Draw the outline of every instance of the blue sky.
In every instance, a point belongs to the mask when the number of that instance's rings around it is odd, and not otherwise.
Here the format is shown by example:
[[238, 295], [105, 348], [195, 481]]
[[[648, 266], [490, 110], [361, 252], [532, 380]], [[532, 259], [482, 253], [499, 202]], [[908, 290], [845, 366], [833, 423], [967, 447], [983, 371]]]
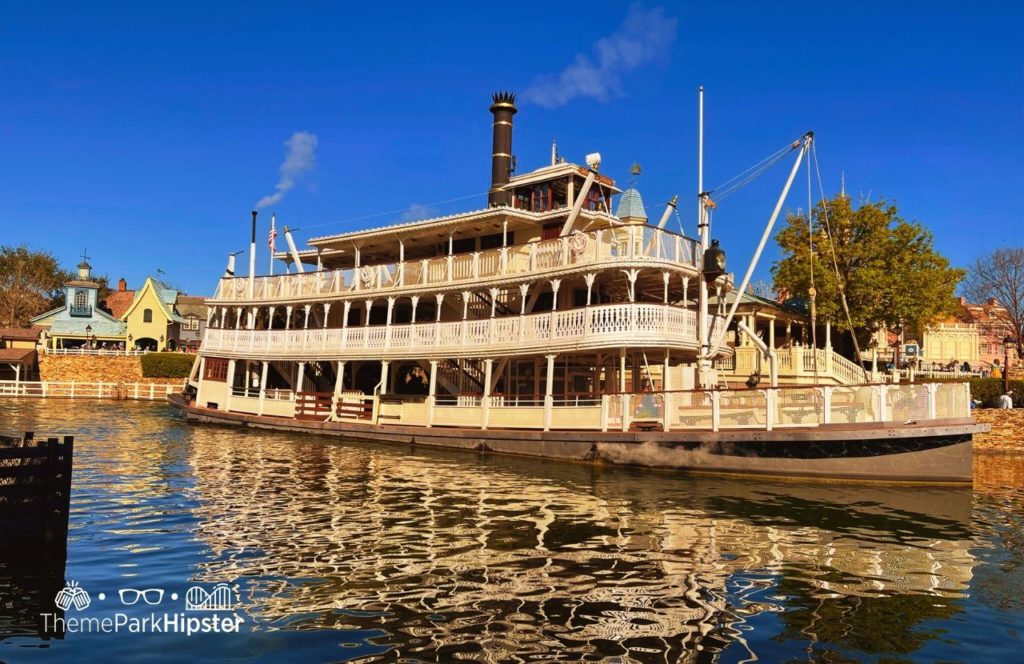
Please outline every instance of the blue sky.
[[[680, 194], [682, 228], [693, 235], [696, 182], [696, 87], [706, 87], [706, 186], [718, 184], [810, 129], [815, 129], [823, 177], [831, 194], [844, 171], [849, 194], [894, 199], [905, 216], [932, 227], [938, 248], [958, 266], [997, 246], [1022, 244], [1020, 193], [1024, 174], [1024, 2], [933, 2], [741, 2], [641, 4], [630, 24], [628, 3], [458, 3], [458, 9], [438, 4], [327, 3], [7, 3], [0, 17], [0, 242], [49, 250], [70, 268], [86, 246], [96, 271], [135, 285], [160, 268], [170, 281], [194, 294], [211, 293], [227, 252], [247, 248], [249, 209], [275, 190], [287, 140], [299, 131], [316, 135], [315, 166], [296, 175], [293, 186], [274, 206], [280, 223], [300, 228], [296, 239], [395, 222], [417, 211], [440, 214], [483, 207], [488, 186], [490, 139], [489, 93], [497, 89], [514, 89], [526, 97], [516, 118], [514, 146], [521, 172], [545, 164], [555, 137], [562, 155], [580, 163], [587, 152], [603, 153], [602, 170], [625, 184], [633, 160], [643, 165], [639, 186], [652, 217], [672, 194]], [[788, 170], [781, 166], [719, 207], [714, 232], [729, 252], [731, 269], [742, 272]], [[806, 207], [806, 184], [799, 179], [786, 208]], [[267, 270], [266, 229], [261, 222], [258, 272]], [[552, 92], [551, 81], [572, 83], [576, 95]], [[758, 276], [766, 276], [774, 250], [764, 257]]]

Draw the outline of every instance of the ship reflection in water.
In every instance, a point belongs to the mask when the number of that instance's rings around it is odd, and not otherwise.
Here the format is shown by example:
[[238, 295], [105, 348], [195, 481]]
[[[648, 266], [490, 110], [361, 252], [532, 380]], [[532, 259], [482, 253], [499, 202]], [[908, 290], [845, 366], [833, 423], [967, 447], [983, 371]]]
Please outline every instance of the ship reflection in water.
[[[205, 639], [200, 654], [312, 660], [545, 661], [554, 658], [576, 661], [777, 660], [797, 658], [1005, 659], [1016, 651], [1014, 632], [1024, 628], [1022, 601], [1024, 465], [1010, 458], [979, 458], [976, 490], [808, 485], [682, 477], [669, 473], [576, 465], [341, 443], [331, 439], [186, 425], [163, 406], [74, 404], [76, 439], [76, 471], [68, 565], [94, 585], [146, 574], [149, 585], [232, 584], [249, 631], [220, 641]], [[40, 431], [59, 426], [36, 403], [14, 408], [0, 401], [0, 417]], [[171, 636], [142, 635], [118, 643], [115, 654], [153, 653], [153, 643], [169, 644]], [[55, 658], [66, 645], [111, 651], [101, 639], [70, 635], [47, 645]], [[184, 639], [168, 657], [179, 659], [198, 645]]]

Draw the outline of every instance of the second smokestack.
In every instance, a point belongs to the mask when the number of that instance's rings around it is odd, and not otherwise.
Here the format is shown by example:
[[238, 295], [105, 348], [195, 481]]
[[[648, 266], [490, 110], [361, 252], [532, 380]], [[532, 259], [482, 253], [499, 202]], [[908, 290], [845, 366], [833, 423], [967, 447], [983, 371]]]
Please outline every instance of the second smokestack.
[[512, 122], [513, 116], [517, 111], [515, 104], [515, 95], [510, 92], [497, 92], [492, 95], [492, 104], [489, 109], [493, 116], [492, 178], [488, 196], [488, 206], [510, 205], [512, 193], [501, 188], [509, 182], [513, 166], [512, 145]]

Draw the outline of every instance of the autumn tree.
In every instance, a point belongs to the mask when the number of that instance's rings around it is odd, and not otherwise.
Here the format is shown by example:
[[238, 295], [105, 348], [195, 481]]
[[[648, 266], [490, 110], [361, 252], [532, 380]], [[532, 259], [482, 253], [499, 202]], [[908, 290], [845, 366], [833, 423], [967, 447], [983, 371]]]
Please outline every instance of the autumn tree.
[[1018, 349], [1024, 349], [1024, 248], [1006, 248], [994, 250], [991, 254], [976, 259], [968, 270], [963, 293], [973, 301], [980, 302], [994, 297], [1007, 311], [1007, 326], [1012, 327]]
[[10, 326], [15, 327], [27, 325], [29, 319], [52, 308], [60, 300], [63, 284], [70, 276], [61, 269], [55, 257], [47, 252], [32, 251], [26, 246], [0, 246], [0, 326]]
[[896, 206], [885, 201], [869, 202], [854, 208], [848, 196], [840, 195], [814, 207], [811, 227], [805, 214], [789, 214], [786, 225], [776, 236], [783, 257], [772, 266], [775, 289], [806, 305], [812, 279], [817, 292], [816, 303], [818, 320], [830, 320], [839, 330], [849, 330], [850, 326], [841, 305], [840, 284], [844, 288], [853, 327], [862, 341], [882, 327], [895, 330], [921, 330], [928, 324], [952, 312], [955, 306], [954, 291], [966, 272], [951, 267], [948, 260], [934, 250], [932, 233], [919, 223], [907, 221], [900, 217]]

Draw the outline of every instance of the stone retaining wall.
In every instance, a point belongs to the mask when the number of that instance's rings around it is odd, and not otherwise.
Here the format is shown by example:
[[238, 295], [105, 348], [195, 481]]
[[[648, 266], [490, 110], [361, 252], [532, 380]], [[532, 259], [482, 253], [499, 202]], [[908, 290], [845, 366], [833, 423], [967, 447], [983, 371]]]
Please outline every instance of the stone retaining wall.
[[41, 354], [39, 359], [41, 380], [50, 382], [73, 381], [89, 382], [165, 384], [180, 385], [183, 381], [179, 378], [144, 378], [142, 373], [140, 356], [70, 356]]
[[979, 423], [988, 423], [992, 425], [992, 430], [988, 433], [976, 435], [974, 439], [974, 449], [980, 451], [992, 451], [1024, 453], [1024, 409], [1003, 410], [999, 409], [975, 409], [972, 413]]

